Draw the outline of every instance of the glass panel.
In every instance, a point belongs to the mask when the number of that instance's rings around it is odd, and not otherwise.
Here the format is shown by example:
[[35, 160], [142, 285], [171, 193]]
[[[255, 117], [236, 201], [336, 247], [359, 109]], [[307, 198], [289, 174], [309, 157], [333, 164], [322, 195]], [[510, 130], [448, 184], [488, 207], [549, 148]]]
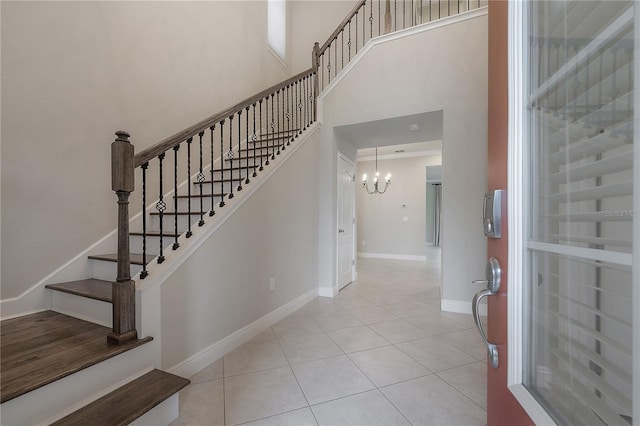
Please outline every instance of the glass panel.
[[[631, 361], [632, 319], [630, 254], [633, 246], [633, 176], [634, 28], [634, 1], [531, 1], [528, 5], [528, 83], [529, 109], [527, 142], [529, 187], [528, 201], [531, 213], [528, 228], [529, 251], [527, 268], [524, 342], [529, 351], [525, 358], [524, 383], [558, 422], [566, 424], [631, 424], [632, 366]], [[603, 256], [611, 263], [602, 262]]]

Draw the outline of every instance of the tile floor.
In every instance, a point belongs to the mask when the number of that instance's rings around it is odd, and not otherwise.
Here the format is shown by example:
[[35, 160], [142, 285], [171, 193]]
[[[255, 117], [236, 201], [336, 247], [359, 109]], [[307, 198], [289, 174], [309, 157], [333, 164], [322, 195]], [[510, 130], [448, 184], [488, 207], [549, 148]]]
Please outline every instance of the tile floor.
[[470, 315], [441, 312], [439, 306], [439, 252], [433, 251], [426, 262], [370, 259], [358, 259], [358, 281], [344, 288], [334, 299], [317, 298], [191, 378], [192, 384], [180, 393], [180, 416], [172, 425], [482, 425], [486, 422], [486, 403], [485, 350]]

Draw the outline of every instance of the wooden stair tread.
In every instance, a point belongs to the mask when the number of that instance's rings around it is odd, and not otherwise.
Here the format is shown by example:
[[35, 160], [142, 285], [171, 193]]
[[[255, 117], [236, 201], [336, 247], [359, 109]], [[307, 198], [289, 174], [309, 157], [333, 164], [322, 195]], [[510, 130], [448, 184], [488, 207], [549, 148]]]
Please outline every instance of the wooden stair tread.
[[130, 382], [53, 424], [57, 426], [82, 426], [86, 425], [101, 426], [127, 425], [140, 417], [188, 385], [190, 381], [181, 377], [156, 369]]
[[[87, 258], [94, 260], [99, 260], [113, 262], [117, 262], [117, 253], [109, 253], [111, 254], [93, 255]], [[143, 259], [143, 254], [135, 253], [130, 253], [130, 258], [131, 264], [142, 265], [144, 264]], [[156, 256], [153, 255], [147, 255], [147, 263]]]
[[106, 336], [112, 329], [52, 311], [44, 311], [37, 313], [5, 320], [0, 322], [0, 344], [2, 348], [0, 355], [0, 366], [2, 373], [0, 384], [0, 402], [3, 403], [105, 360], [151, 341], [151, 337], [136, 340], [120, 345], [108, 345]]
[[110, 303], [112, 302], [112, 283], [108, 281], [93, 279], [82, 280], [51, 284], [47, 284], [45, 288], [89, 298]]

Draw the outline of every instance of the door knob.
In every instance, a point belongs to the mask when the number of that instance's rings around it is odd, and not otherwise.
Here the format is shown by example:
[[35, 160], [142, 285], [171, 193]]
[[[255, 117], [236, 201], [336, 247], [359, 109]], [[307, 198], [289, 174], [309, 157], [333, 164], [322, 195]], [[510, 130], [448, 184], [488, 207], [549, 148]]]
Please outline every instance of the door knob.
[[345, 232], [344, 229], [340, 228], [338, 232], [340, 233], [344, 233]]
[[472, 310], [474, 321], [487, 348], [489, 358], [493, 368], [497, 368], [499, 364], [498, 352], [497, 345], [488, 341], [487, 337], [478, 314], [479, 304], [482, 298], [497, 294], [500, 288], [501, 274], [501, 269], [498, 260], [492, 256], [487, 263], [485, 280], [474, 280], [473, 284], [484, 284], [487, 288], [479, 292], [473, 297], [472, 306]]

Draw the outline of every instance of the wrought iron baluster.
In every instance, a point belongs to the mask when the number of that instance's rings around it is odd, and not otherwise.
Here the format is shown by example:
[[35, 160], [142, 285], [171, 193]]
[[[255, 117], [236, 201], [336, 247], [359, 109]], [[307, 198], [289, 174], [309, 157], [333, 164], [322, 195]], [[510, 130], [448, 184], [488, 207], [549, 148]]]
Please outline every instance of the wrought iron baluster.
[[397, 31], [397, 0], [394, 0], [394, 31]]
[[357, 56], [358, 50], [358, 13], [357, 10], [354, 16], [355, 18], [355, 53]]
[[337, 40], [338, 36], [336, 34], [336, 36], [334, 39], [335, 44], [334, 49], [334, 80], [337, 75], [338, 71], [338, 65], [337, 54], [338, 50], [337, 45]]
[[429, 22], [433, 21], [432, 20], [432, 0], [429, 0]]
[[234, 198], [234, 187], [233, 183], [234, 179], [234, 165], [233, 161], [235, 157], [235, 154], [233, 150], [233, 140], [232, 142], [233, 136], [233, 114], [229, 118], [229, 150], [227, 153], [227, 157], [229, 161], [230, 175], [230, 192], [228, 198], [230, 199]]
[[141, 165], [142, 173], [142, 251], [143, 261], [142, 270], [140, 274], [140, 278], [143, 279], [148, 276], [147, 265], [147, 232], [146, 191], [147, 176], [148, 162]]
[[403, 25], [403, 29], [406, 28], [406, 0], [402, 0], [402, 9], [403, 17], [402, 21]]
[[341, 70], [345, 69], [344, 68], [344, 27], [341, 31]]
[[[263, 171], [264, 167], [263, 166], [263, 151], [262, 128], [263, 130], [262, 119], [263, 115], [262, 108], [263, 99], [259, 99], [259, 121], [260, 127], [259, 127], [261, 135], [260, 136], [260, 164], [259, 171]], [[268, 108], [265, 109], [268, 110]]]
[[362, 40], [363, 48], [366, 43], [366, 16], [365, 18], [366, 12], [366, 1], [362, 6]]
[[[187, 168], [188, 170], [187, 174], [189, 182], [188, 187], [187, 185], [188, 191], [188, 214], [187, 218], [188, 229], [186, 234], [186, 238], [190, 238], [192, 236], [191, 223], [191, 194], [192, 196], [191, 189], [191, 145], [193, 138], [191, 137], [187, 139]], [[177, 218], [177, 210], [175, 213]]]
[[324, 52], [322, 55], [321, 62], [322, 60], [321, 67], [322, 71], [321, 78], [321, 90], [324, 89], [325, 85], [324, 84]]
[[[284, 151], [286, 149], [285, 145], [288, 146], [290, 145], [291, 133], [291, 86], [289, 83], [286, 87], [286, 116], [287, 124], [286, 122], [287, 136], [287, 143], [282, 145]], [[283, 104], [285, 101], [283, 99]]]
[[199, 133], [199, 172], [197, 178], [198, 183], [199, 187], [200, 209], [200, 219], [197, 226], [202, 226], [205, 224], [204, 217], [204, 206], [203, 187], [203, 183], [206, 179], [206, 178], [203, 172], [203, 137], [205, 133], [204, 130]]
[[[250, 166], [249, 167], [250, 162], [249, 155], [250, 157], [249, 138], [249, 112], [250, 108], [248, 105], [245, 109], [246, 113], [245, 126], [245, 134], [246, 140], [245, 144], [246, 154], [246, 175], [245, 184], [249, 184], [250, 182], [249, 174]], [[253, 161], [253, 168], [255, 171], [255, 155]]]
[[[277, 125], [276, 136], [274, 140], [276, 146], [274, 146], [274, 150], [278, 149], [277, 150], [277, 155], [280, 155], [280, 150], [282, 134], [283, 127], [281, 127], [281, 120], [283, 120], [283, 111], [281, 115], [280, 104], [281, 90], [276, 90], [276, 112], [277, 122], [276, 120]], [[274, 156], [271, 158], [273, 159], [276, 157]]]
[[381, 34], [381, 1], [383, 0], [378, 0], [378, 36], [382, 35]]
[[160, 264], [164, 262], [165, 258], [163, 254], [163, 222], [164, 212], [166, 209], [166, 203], [164, 202], [163, 185], [163, 161], [165, 157], [165, 153], [163, 153], [158, 156], [159, 162], [159, 199], [156, 204], [156, 208], [159, 213], [159, 230], [160, 238], [159, 251], [159, 255], [157, 259], [157, 263]]
[[256, 145], [257, 141], [256, 126], [256, 121], [255, 117], [256, 111], [256, 104], [255, 102], [252, 106], [253, 118], [253, 130], [252, 139], [253, 145], [252, 143], [253, 155], [253, 172], [252, 176], [255, 177], [257, 176], [257, 172], [256, 167], [257, 167], [256, 154]]
[[373, 13], [373, 0], [371, 0], [370, 3], [370, 14], [369, 18], [370, 24], [370, 39], [374, 38], [373, 37], [373, 20], [374, 22]]
[[351, 56], [351, 44], [352, 46], [351, 37], [351, 20], [349, 20], [348, 23], [348, 40], [347, 44], [348, 48], [348, 62], [350, 62]]
[[220, 166], [221, 175], [220, 180], [221, 196], [221, 200], [218, 206], [221, 208], [225, 206], [225, 200], [224, 202], [225, 193], [224, 189], [225, 171], [226, 167], [224, 163], [225, 162], [224, 147], [224, 130], [223, 132], [225, 120], [220, 120], [220, 154], [221, 152], [220, 161], [221, 165]]
[[215, 124], [209, 128], [210, 132], [210, 167], [211, 183], [210, 187], [211, 193], [211, 209], [209, 213], [209, 217], [215, 215], [215, 211], [214, 208], [215, 204], [214, 195], [214, 136]]
[[242, 115], [242, 109], [237, 113], [238, 117], [238, 148], [237, 152], [238, 174], [238, 178], [239, 182], [237, 187], [237, 191], [242, 191], [242, 183], [243, 179], [242, 176], [242, 172], [245, 167], [248, 168], [248, 162], [244, 167], [242, 164], [242, 148], [241, 144], [242, 140], [241, 138], [242, 120], [241, 121]]
[[[179, 247], [178, 238], [178, 184], [178, 153], [180, 145], [176, 145], [173, 149], [174, 153], [174, 212], [174, 242], [171, 250], [175, 250]], [[188, 201], [190, 202], [190, 198]]]
[[328, 73], [328, 83], [332, 82], [331, 81], [331, 44], [329, 44], [328, 47], [328, 63], [327, 67]]

